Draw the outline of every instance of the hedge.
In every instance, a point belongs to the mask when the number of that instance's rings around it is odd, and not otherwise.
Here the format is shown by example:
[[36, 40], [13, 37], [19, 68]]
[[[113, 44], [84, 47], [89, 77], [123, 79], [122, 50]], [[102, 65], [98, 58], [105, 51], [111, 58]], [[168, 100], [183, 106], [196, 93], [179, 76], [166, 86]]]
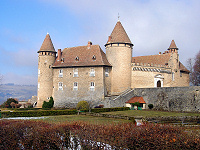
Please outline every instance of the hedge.
[[[123, 111], [130, 110], [130, 108], [128, 107], [115, 107], [113, 108], [97, 108], [91, 109], [91, 112], [95, 113], [106, 112], [119, 111]], [[84, 112], [89, 112], [89, 110], [85, 109], [80, 110]]]
[[8, 112], [2, 112], [2, 117], [6, 117], [4, 118], [11, 117], [33, 117], [48, 116], [63, 115], [70, 115], [77, 114], [77, 111], [75, 110], [45, 110], [47, 111], [41, 110], [43, 111], [24, 111]]
[[[72, 115], [77, 114], [77, 110], [73, 109], [75, 110], [71, 110], [67, 109], [69, 110], [40, 110], [22, 111], [6, 112], [0, 112], [2, 113], [2, 117], [6, 118], [9, 117], [34, 117], [47, 116], [64, 115]], [[94, 113], [106, 112], [117, 111], [121, 111], [130, 110], [129, 107], [117, 107], [113, 108], [97, 108], [91, 109], [91, 112]], [[85, 109], [80, 111], [84, 112], [89, 112], [89, 110]]]

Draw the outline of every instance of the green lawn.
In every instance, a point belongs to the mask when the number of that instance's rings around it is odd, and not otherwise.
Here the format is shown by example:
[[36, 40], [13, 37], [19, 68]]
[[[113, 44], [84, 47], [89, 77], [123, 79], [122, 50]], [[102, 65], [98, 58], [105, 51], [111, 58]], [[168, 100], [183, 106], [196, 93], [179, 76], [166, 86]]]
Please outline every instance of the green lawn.
[[129, 110], [128, 111], [124, 111], [108, 112], [101, 113], [104, 114], [121, 115], [126, 116], [135, 116], [150, 117], [157, 117], [164, 116], [162, 117], [169, 116], [181, 116], [179, 117], [184, 116], [200, 116], [200, 113], [188, 113], [172, 112], [159, 111], [143, 110]]
[[59, 116], [48, 116], [43, 119], [43, 121], [50, 123], [63, 123], [67, 121], [71, 121], [69, 122], [76, 121], [80, 121], [89, 122], [93, 124], [101, 124], [118, 123], [124, 123], [131, 122], [130, 120], [118, 119], [111, 118], [97, 117], [90, 116], [80, 115], [61, 115]]

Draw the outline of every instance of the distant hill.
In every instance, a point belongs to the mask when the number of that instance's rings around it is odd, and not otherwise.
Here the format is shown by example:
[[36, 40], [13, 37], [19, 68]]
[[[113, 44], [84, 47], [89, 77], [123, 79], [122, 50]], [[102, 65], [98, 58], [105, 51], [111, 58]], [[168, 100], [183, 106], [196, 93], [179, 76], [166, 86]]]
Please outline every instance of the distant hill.
[[10, 84], [1, 84], [0, 87], [0, 104], [1, 104], [7, 100], [7, 98], [16, 98], [20, 100], [27, 100], [31, 98], [32, 96], [36, 96], [37, 94], [37, 86], [35, 85], [16, 85], [12, 84], [8, 83]]

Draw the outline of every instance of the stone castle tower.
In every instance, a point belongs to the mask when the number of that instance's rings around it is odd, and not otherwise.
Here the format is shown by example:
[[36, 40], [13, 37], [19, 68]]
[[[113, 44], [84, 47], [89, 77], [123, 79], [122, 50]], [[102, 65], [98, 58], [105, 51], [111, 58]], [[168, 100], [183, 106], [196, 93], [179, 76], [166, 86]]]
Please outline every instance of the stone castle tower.
[[47, 32], [47, 34], [39, 51], [37, 52], [39, 53], [38, 60], [38, 96], [37, 107], [42, 107], [43, 101], [49, 101], [49, 99], [52, 95], [53, 83], [53, 72], [52, 65], [54, 64], [56, 57], [56, 52], [55, 50], [49, 34]]
[[131, 88], [131, 67], [132, 49], [133, 45], [130, 40], [120, 21], [118, 21], [115, 26], [111, 34], [108, 39], [107, 43], [105, 44], [106, 50], [106, 55], [109, 62], [112, 66], [112, 70], [111, 87], [111, 95], [118, 95], [122, 92], [126, 90]]

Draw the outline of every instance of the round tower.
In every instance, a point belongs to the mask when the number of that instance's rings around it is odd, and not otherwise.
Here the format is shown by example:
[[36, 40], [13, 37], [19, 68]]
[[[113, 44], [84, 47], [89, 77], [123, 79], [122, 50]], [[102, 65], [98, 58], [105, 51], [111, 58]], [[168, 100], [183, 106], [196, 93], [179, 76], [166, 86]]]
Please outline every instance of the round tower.
[[114, 95], [118, 95], [131, 87], [131, 69], [132, 49], [133, 45], [131, 42], [129, 38], [120, 21], [118, 21], [115, 26], [111, 34], [108, 39], [107, 43], [105, 44], [106, 50], [106, 55], [109, 62], [112, 66], [111, 89], [111, 94]]
[[56, 52], [55, 50], [49, 34], [47, 32], [47, 34], [39, 51], [37, 52], [39, 53], [38, 60], [38, 82], [37, 103], [37, 107], [40, 108], [42, 107], [43, 101], [49, 101], [49, 99], [52, 95], [53, 87], [53, 71], [52, 67], [55, 61], [56, 57]]

